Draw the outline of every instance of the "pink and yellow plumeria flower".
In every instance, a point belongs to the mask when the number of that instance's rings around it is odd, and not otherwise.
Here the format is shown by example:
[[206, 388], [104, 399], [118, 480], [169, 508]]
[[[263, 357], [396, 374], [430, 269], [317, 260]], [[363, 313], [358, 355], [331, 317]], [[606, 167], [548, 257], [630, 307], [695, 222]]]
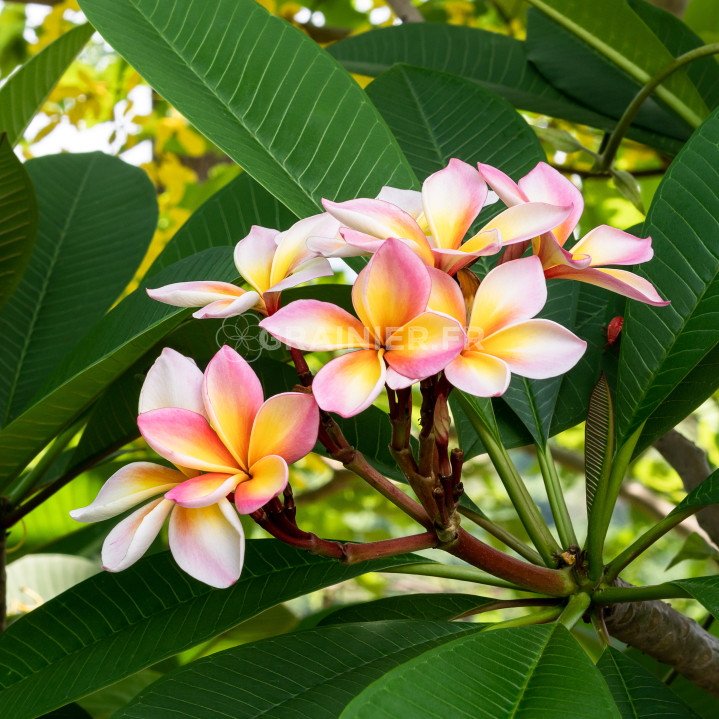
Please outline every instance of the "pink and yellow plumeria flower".
[[416, 379], [422, 379], [437, 373], [461, 351], [465, 343], [465, 335], [460, 323], [448, 316], [426, 311], [431, 291], [431, 281], [428, 269], [406, 245], [391, 238], [381, 246], [358, 276], [352, 291], [352, 302], [359, 319], [331, 303], [309, 300], [295, 301], [261, 322], [260, 326], [289, 346], [308, 351], [355, 350], [332, 360], [319, 371], [313, 382], [313, 391], [320, 407], [348, 418], [367, 408], [377, 397], [386, 383], [393, 387], [406, 386]]
[[[90, 506], [70, 512], [74, 519], [87, 523], [114, 517], [143, 502], [149, 501], [120, 522], [108, 535], [102, 549], [103, 566], [110, 571], [121, 571], [137, 561], [147, 550], [169, 516], [169, 541], [171, 552], [180, 567], [190, 575], [214, 587], [227, 587], [239, 578], [243, 564], [244, 536], [238, 513], [251, 513], [282, 492], [288, 481], [288, 465], [309, 453], [316, 442], [319, 418], [318, 408], [311, 394], [288, 392], [264, 400], [259, 380], [245, 360], [229, 347], [222, 347], [207, 366], [204, 376], [191, 359], [167, 348], [148, 373], [141, 393], [138, 426], [147, 443], [161, 456], [174, 464], [178, 470], [147, 462], [133, 462], [110, 477]], [[234, 494], [234, 508], [228, 498]]]
[[[540, 260], [535, 256], [508, 262], [491, 270], [479, 285], [467, 321], [467, 341], [462, 353], [446, 366], [444, 372], [451, 384], [468, 393], [484, 397], [501, 395], [506, 391], [513, 373], [528, 378], [543, 379], [560, 375], [572, 368], [582, 356], [587, 344], [561, 325], [547, 319], [532, 319], [543, 307], [547, 298], [547, 290]], [[464, 323], [468, 313], [460, 288], [447, 274], [433, 270], [433, 285], [429, 308], [456, 318]]]
[[[349, 246], [368, 252], [375, 252], [387, 238], [402, 239], [426, 264], [452, 274], [483, 256], [496, 254], [502, 246], [528, 240], [556, 226], [565, 220], [572, 208], [539, 201], [506, 209], [464, 242], [465, 237], [484, 205], [488, 195], [487, 186], [476, 168], [453, 158], [446, 167], [425, 179], [421, 192], [384, 188], [377, 199], [360, 199], [337, 203], [324, 200], [323, 204], [328, 213], [337, 219], [343, 228], [339, 232]], [[336, 246], [310, 239], [310, 246], [317, 250], [331, 250]]]
[[573, 208], [567, 218], [542, 236], [534, 238], [533, 251], [540, 257], [547, 279], [573, 279], [602, 287], [639, 301], [658, 306], [666, 305], [652, 284], [645, 279], [627, 270], [615, 269], [605, 265], [633, 265], [650, 260], [653, 255], [650, 238], [640, 238], [612, 227], [603, 225], [591, 230], [568, 251], [564, 245], [575, 229], [583, 210], [583, 198], [578, 189], [558, 171], [545, 163], [539, 163], [533, 170], [516, 183], [503, 172], [488, 165], [479, 164], [481, 174], [500, 199], [510, 208], [540, 202], [569, 205]]
[[235, 265], [242, 278], [253, 288], [249, 291], [227, 282], [209, 281], [195, 281], [174, 283], [160, 288], [147, 290], [149, 296], [164, 303], [181, 307], [201, 307], [193, 316], [198, 319], [234, 317], [252, 309], [264, 314], [270, 314], [279, 306], [279, 292], [316, 278], [333, 274], [330, 263], [307, 246], [309, 237], [330, 238], [337, 236], [340, 223], [324, 213], [300, 220], [285, 232], [254, 225], [249, 234], [237, 244], [234, 253]]

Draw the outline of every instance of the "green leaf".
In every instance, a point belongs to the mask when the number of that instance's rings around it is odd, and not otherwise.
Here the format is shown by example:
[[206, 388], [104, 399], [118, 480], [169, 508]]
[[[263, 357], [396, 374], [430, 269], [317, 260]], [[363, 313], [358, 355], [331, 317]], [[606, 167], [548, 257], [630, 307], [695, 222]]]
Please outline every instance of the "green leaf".
[[700, 509], [709, 505], [719, 503], [719, 470], [716, 470], [696, 487], [672, 510], [668, 516], [675, 516], [677, 515], [688, 516], [694, 513]]
[[77, 704], [73, 703], [65, 706], [43, 715], [39, 719], [95, 719], [87, 711]]
[[27, 270], [14, 294], [0, 312], [0, 333], [4, 337], [0, 349], [0, 419], [3, 425], [18, 416], [49, 379], [59, 362], [106, 312], [133, 276], [151, 240], [157, 222], [157, 204], [155, 191], [145, 172], [109, 155], [90, 153], [54, 155], [32, 160], [25, 166], [35, 186], [39, 211], [38, 235]]
[[[555, 117], [607, 130], [612, 129], [616, 121], [605, 112], [596, 112], [566, 96], [546, 80], [528, 59], [525, 43], [507, 36], [474, 28], [435, 24], [406, 24], [400, 26], [378, 29], [352, 36], [330, 46], [327, 51], [338, 59], [349, 71], [374, 77], [400, 63], [450, 73], [474, 82], [506, 99], [517, 108]], [[631, 128], [630, 137], [675, 153], [681, 145], [676, 140], [637, 128]]]
[[109, 719], [113, 716], [138, 695], [141, 691], [161, 677], [161, 672], [147, 669], [130, 676], [112, 685], [81, 699], [78, 703], [89, 712], [92, 719]]
[[[689, 141], [671, 165], [657, 191], [641, 233], [653, 237], [654, 258], [642, 266], [639, 273], [654, 283], [660, 295], [672, 301], [668, 307], [653, 307], [637, 302], [628, 302], [621, 344], [616, 395], [618, 436], [622, 441], [632, 434], [719, 345], [719, 190], [719, 111], [715, 111]], [[719, 380], [716, 376], [704, 386], [694, 383], [691, 387], [693, 394], [684, 400], [683, 409], [695, 408], [719, 387]]]
[[[574, 0], [528, 0], [531, 4], [642, 85], [673, 61], [673, 56], [657, 37], [624, 0], [605, 0], [600, 14], [590, 4], [578, 3]], [[708, 109], [694, 85], [682, 70], [671, 75], [654, 93], [660, 99], [691, 126], [696, 127], [707, 114]]]
[[30, 259], [37, 232], [37, 204], [34, 189], [28, 174], [24, 167], [13, 151], [6, 136], [0, 133], [0, 309], [17, 286]]
[[515, 178], [524, 175], [546, 157], [536, 136], [525, 121], [506, 100], [465, 79], [444, 73], [410, 66], [400, 65], [381, 75], [367, 87], [367, 93], [393, 132], [417, 176], [422, 179], [445, 167], [450, 158], [457, 157], [472, 165], [481, 162], [495, 165]]
[[154, 88], [206, 136], [300, 217], [315, 212], [321, 198], [341, 199], [375, 195], [383, 184], [410, 187], [416, 180], [392, 135], [359, 86], [311, 39], [251, 0], [216, 0], [211, 7], [188, 0], [157, 4], [154, 0], [81, 0], [81, 9], [106, 39]]
[[[166, 552], [145, 558], [120, 574], [103, 573], [89, 579], [15, 622], [0, 638], [0, 715], [28, 719], [106, 686], [222, 632], [278, 603], [365, 573], [417, 561], [410, 556], [346, 565], [294, 549], [274, 540], [252, 540], [247, 543], [246, 562], [240, 579], [231, 589], [217, 590], [195, 581], [180, 571]], [[47, 627], [53, 627], [53, 642], [42, 641]]]
[[34, 116], [40, 109], [53, 88], [60, 79], [67, 68], [90, 38], [93, 32], [92, 25], [84, 24], [69, 31], [50, 44], [15, 72], [0, 89], [0, 131], [7, 133], [10, 145], [15, 145]]
[[613, 402], [609, 385], [605, 376], [602, 374], [590, 397], [585, 430], [585, 484], [587, 513], [591, 512], [592, 506], [603, 472], [614, 455], [614, 411]]
[[700, 603], [717, 619], [719, 619], [719, 576], [713, 575], [703, 577], [682, 579], [672, 581], [671, 584], [681, 588]]
[[692, 532], [686, 539], [680, 549], [670, 561], [666, 568], [667, 570], [686, 560], [692, 560], [705, 561], [709, 559], [719, 562], [719, 551], [708, 543], [699, 533]]
[[[418, 716], [440, 719], [448, 716], [471, 719], [509, 719], [513, 717], [529, 717], [550, 716], [554, 719], [616, 719], [620, 716], [603, 678], [584, 651], [563, 626], [557, 624], [483, 632], [458, 638], [405, 663], [388, 672], [351, 701], [342, 714], [342, 719], [376, 719]], [[450, 691], [444, 682], [437, 681], [438, 666], [445, 673], [465, 677], [457, 691]]]
[[623, 653], [609, 646], [599, 660], [597, 667], [604, 677], [623, 719], [653, 719], [658, 716], [664, 719], [696, 719], [697, 715], [674, 694], [671, 689], [656, 678], [646, 669]]
[[219, 653], [172, 672], [148, 688], [118, 714], [116, 719], [154, 719], [161, 716], [194, 717], [200, 705], [203, 719], [270, 717], [310, 717], [314, 719], [336, 719], [350, 699], [393, 668], [459, 636], [471, 635], [477, 631], [476, 625], [458, 623], [417, 621], [389, 621], [360, 624], [324, 627], [267, 640]]
[[373, 601], [340, 607], [323, 618], [317, 626], [404, 619], [423, 620], [447, 620], [454, 619], [495, 600], [466, 594], [438, 593], [429, 594], [409, 594], [383, 598]]

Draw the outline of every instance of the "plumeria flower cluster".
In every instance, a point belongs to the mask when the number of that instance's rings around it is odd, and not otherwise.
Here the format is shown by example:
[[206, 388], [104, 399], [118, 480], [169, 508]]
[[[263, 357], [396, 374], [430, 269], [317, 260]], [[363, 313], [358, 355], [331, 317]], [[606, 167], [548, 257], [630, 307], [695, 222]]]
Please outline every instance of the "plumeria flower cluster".
[[[311, 452], [318, 435], [319, 409], [349, 418], [368, 408], [385, 388], [401, 391], [422, 380], [439, 377], [449, 386], [480, 397], [501, 396], [508, 388], [512, 374], [540, 380], [567, 373], [585, 353], [586, 342], [558, 323], [538, 317], [547, 301], [547, 280], [572, 279], [596, 285], [652, 305], [666, 304], [646, 279], [612, 265], [633, 265], [652, 258], [651, 241], [605, 226], [592, 230], [572, 246], [570, 240], [584, 208], [581, 195], [571, 182], [543, 162], [516, 183], [499, 170], [484, 164], [475, 168], [457, 159], [425, 180], [421, 192], [384, 187], [378, 197], [323, 203], [326, 212], [299, 221], [285, 232], [255, 226], [233, 251], [236, 268], [250, 289], [223, 282], [187, 281], [147, 291], [156, 300], [180, 307], [198, 307], [195, 318], [227, 318], [252, 310], [264, 316], [259, 326], [301, 356], [301, 352], [339, 352], [314, 377], [310, 393], [289, 392], [264, 400], [259, 380], [249, 366], [235, 351], [223, 346], [202, 373], [191, 360], [167, 348], [148, 373], [140, 398], [138, 426], [149, 446], [175, 467], [143, 462], [131, 464], [112, 475], [91, 505], [72, 513], [81, 522], [115, 517], [144, 502], [111, 531], [102, 550], [104, 567], [116, 572], [132, 564], [145, 552], [169, 517], [169, 546], [178, 564], [191, 575], [215, 587], [227, 586], [239, 578], [243, 560], [243, 533], [238, 514], [252, 514], [282, 493], [288, 482], [288, 465]], [[353, 314], [334, 304], [306, 298], [281, 306], [282, 291], [333, 273], [329, 258], [372, 255], [352, 286]], [[472, 262], [504, 251], [498, 264], [482, 277], [465, 283]], [[479, 229], [474, 225], [490, 197], [490, 191], [507, 206]]]

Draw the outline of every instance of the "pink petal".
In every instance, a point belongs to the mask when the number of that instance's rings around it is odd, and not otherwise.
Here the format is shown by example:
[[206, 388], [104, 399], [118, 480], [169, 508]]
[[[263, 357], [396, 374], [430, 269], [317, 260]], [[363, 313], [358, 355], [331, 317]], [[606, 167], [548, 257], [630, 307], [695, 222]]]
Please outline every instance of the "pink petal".
[[573, 255], [588, 255], [591, 259], [591, 266], [596, 267], [607, 265], [632, 265], [641, 263], [649, 260], [653, 257], [652, 242], [651, 238], [640, 238], [618, 229], [604, 225], [595, 228], [585, 235], [571, 250]]
[[157, 536], [167, 516], [173, 508], [173, 502], [160, 498], [135, 511], [113, 528], [104, 541], [101, 554], [103, 567], [106, 571], [116, 572], [126, 569], [142, 557]]
[[535, 253], [540, 259], [545, 270], [549, 269], [556, 266], [567, 266], [576, 269], [582, 269], [589, 266], [592, 258], [587, 255], [577, 253], [573, 251], [568, 251], [562, 247], [552, 233], [545, 233], [533, 241], [533, 249]]
[[423, 379], [439, 372], [461, 352], [466, 342], [466, 335], [461, 325], [450, 317], [432, 312], [426, 312], [416, 317], [393, 333], [387, 340], [385, 359], [390, 367], [400, 374], [410, 378]]
[[264, 457], [271, 455], [278, 455], [291, 464], [311, 452], [317, 440], [319, 421], [319, 412], [317, 404], [312, 394], [296, 392], [288, 392], [276, 395], [270, 398], [262, 405], [257, 413], [252, 430], [249, 448], [249, 464], [253, 465]]
[[139, 403], [139, 414], [156, 409], [174, 407], [185, 409], [204, 415], [204, 407], [201, 389], [204, 376], [193, 360], [169, 348], [165, 348], [149, 370], [140, 392]]
[[370, 260], [367, 266], [359, 273], [352, 290], [352, 301], [360, 320], [373, 331], [378, 340], [382, 341], [395, 329], [400, 327], [425, 310], [431, 289], [431, 281], [426, 266], [406, 245], [396, 239], [388, 239]]
[[329, 362], [317, 374], [313, 383], [313, 392], [320, 407], [326, 411], [337, 413], [343, 417], [350, 417], [358, 414], [371, 405], [380, 393], [385, 382], [385, 367], [382, 350], [362, 350], [347, 353]]
[[[372, 254], [378, 251], [387, 240], [380, 240], [364, 233], [348, 228], [343, 227], [340, 232], [341, 235], [349, 246], [359, 253], [368, 253]], [[421, 259], [424, 264], [431, 266], [433, 265], [433, 251], [426, 238], [421, 242], [400, 238], [394, 238], [404, 244]]]
[[467, 311], [464, 299], [458, 283], [446, 273], [434, 268], [428, 268], [432, 284], [430, 296], [426, 310], [450, 316], [464, 326], [467, 319]]
[[535, 316], [543, 307], [547, 298], [547, 290], [541, 263], [538, 257], [533, 256], [511, 261], [500, 265], [491, 270], [480, 284], [474, 300], [469, 323], [470, 343], [474, 337], [482, 338], [506, 326]]
[[482, 177], [496, 194], [501, 201], [508, 207], [523, 203], [528, 201], [527, 197], [513, 180], [507, 175], [498, 169], [486, 164], [479, 163], [478, 168]]
[[215, 504], [232, 492], [238, 484], [248, 476], [244, 474], [229, 475], [216, 473], [205, 473], [185, 481], [175, 486], [165, 494], [165, 498], [174, 502], [183, 507], [192, 508], [206, 507]]
[[238, 463], [210, 426], [205, 417], [188, 410], [171, 408], [153, 410], [140, 415], [138, 419], [138, 427], [149, 446], [162, 456], [176, 465], [202, 471], [236, 474]]
[[312, 237], [307, 240], [307, 245], [310, 250], [320, 255], [328, 258], [361, 256], [364, 252], [363, 249], [349, 244], [345, 239], [341, 237], [333, 239], [316, 237]]
[[203, 307], [218, 301], [233, 301], [245, 295], [245, 290], [230, 283], [215, 281], [188, 281], [169, 284], [159, 288], [145, 290], [152, 299], [177, 307]]
[[560, 375], [566, 372], [576, 364], [584, 353], [587, 343], [559, 324], [548, 320], [540, 319], [531, 319], [508, 326], [484, 338], [481, 345], [482, 351], [506, 362], [512, 372], [528, 378], [543, 379]]
[[261, 299], [258, 293], [254, 291], [248, 291], [236, 299], [228, 299], [218, 300], [194, 312], [192, 316], [196, 319], [223, 319], [238, 316], [252, 309], [261, 310]]
[[169, 541], [171, 553], [179, 566], [192, 577], [213, 587], [224, 588], [231, 586], [239, 579], [243, 565], [245, 541], [241, 523], [233, 507], [227, 500], [223, 499], [218, 504], [196, 509], [190, 509], [177, 506], [172, 511], [169, 526]]
[[482, 352], [470, 351], [465, 351], [446, 366], [444, 372], [449, 382], [454, 386], [463, 391], [476, 396], [485, 397], [493, 397], [503, 395], [509, 384], [511, 376], [509, 368], [503, 361]]
[[482, 228], [481, 233], [493, 229], [499, 232], [502, 240], [502, 244], [505, 245], [532, 239], [560, 225], [572, 211], [572, 207], [564, 207], [538, 202], [530, 202], [511, 207], [503, 211]]
[[283, 491], [287, 485], [289, 473], [287, 464], [282, 457], [270, 455], [262, 458], [252, 465], [250, 471], [251, 477], [237, 486], [235, 490], [235, 504], [237, 511], [241, 514], [249, 514], [260, 508]]
[[397, 390], [406, 388], [420, 381], [419, 379], [406, 377], [398, 373], [390, 367], [386, 367], [385, 382], [390, 389]]
[[422, 189], [422, 198], [425, 216], [436, 247], [447, 249], [457, 249], [465, 235], [481, 210], [487, 196], [487, 187], [480, 175], [473, 167], [457, 159], [451, 159], [447, 167], [431, 175], [424, 181]]
[[296, 266], [292, 273], [283, 280], [272, 286], [268, 291], [275, 292], [279, 292], [318, 278], [332, 276], [334, 272], [331, 265], [328, 260], [323, 257], [317, 257], [306, 260], [297, 266]]
[[273, 260], [277, 247], [275, 240], [280, 233], [276, 230], [255, 225], [251, 228], [250, 233], [237, 244], [234, 251], [234, 261], [240, 275], [261, 295], [271, 286], [270, 278]]
[[476, 236], [456, 250], [452, 249], [433, 249], [434, 264], [436, 268], [450, 275], [454, 275], [461, 269], [475, 262], [479, 257], [495, 255], [501, 248], [498, 232], [490, 231]]
[[383, 186], [376, 199], [387, 202], [396, 206], [411, 216], [413, 219], [418, 220], [423, 213], [422, 193], [414, 190], [407, 190], [395, 188], [387, 186]]
[[363, 325], [354, 317], [344, 310], [331, 303], [314, 300], [297, 300], [282, 308], [277, 312], [259, 323], [264, 330], [286, 344], [307, 351], [326, 351], [359, 347], [373, 347], [374, 342]]
[[248, 451], [253, 423], [264, 398], [261, 383], [248, 363], [234, 349], [224, 345], [215, 355], [206, 368], [202, 390], [206, 412], [212, 426], [226, 448], [230, 450], [234, 458], [235, 466], [246, 470], [248, 466]]
[[574, 270], [564, 267], [556, 267], [545, 272], [546, 279], [570, 279], [583, 282], [604, 288], [635, 300], [655, 306], [666, 306], [671, 302], [663, 300], [653, 285], [646, 279], [634, 273], [625, 270], [604, 268], [589, 268], [581, 270]]
[[534, 169], [519, 181], [519, 187], [531, 202], [546, 203], [563, 207], [572, 207], [566, 218], [551, 229], [561, 245], [563, 245], [576, 226], [583, 211], [583, 198], [581, 193], [570, 180], [566, 178], [558, 171], [546, 163], [540, 162]]
[[115, 516], [148, 499], [156, 497], [185, 479], [183, 474], [175, 470], [159, 465], [147, 462], [134, 462], [123, 467], [116, 472], [104, 483], [97, 496], [89, 506], [70, 511], [70, 516], [78, 522], [95, 522]]

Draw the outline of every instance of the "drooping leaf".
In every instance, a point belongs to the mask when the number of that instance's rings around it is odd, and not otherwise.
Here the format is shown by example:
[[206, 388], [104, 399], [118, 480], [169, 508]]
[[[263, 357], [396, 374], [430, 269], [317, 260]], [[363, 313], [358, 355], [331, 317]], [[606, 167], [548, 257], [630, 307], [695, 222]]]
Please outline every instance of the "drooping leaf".
[[[219, 653], [172, 672], [148, 688], [118, 714], [117, 719], [149, 719], [162, 716], [190, 717], [197, 706], [202, 706], [203, 719], [269, 717], [310, 716], [314, 719], [333, 719], [340, 716], [350, 699], [393, 668], [457, 637], [472, 635], [478, 631], [476, 625], [445, 622], [413, 621], [388, 621], [325, 627], [267, 640]], [[401, 713], [394, 717], [409, 715]]]
[[702, 561], [712, 559], [719, 562], [719, 551], [708, 543], [699, 533], [692, 532], [686, 539], [680, 549], [669, 562], [667, 569], [671, 568], [686, 560], [697, 560]]
[[72, 29], [55, 40], [16, 71], [0, 89], [0, 131], [7, 134], [10, 145], [15, 145], [22, 136], [23, 132], [72, 61], [91, 37], [93, 30], [91, 25], [85, 24]]
[[37, 205], [33, 186], [25, 169], [13, 151], [6, 135], [0, 134], [0, 309], [19, 282], [30, 258], [37, 231]]
[[670, 512], [669, 516], [688, 516], [694, 513], [703, 507], [719, 503], [719, 470], [716, 470], [696, 487]]
[[[619, 719], [620, 715], [601, 675], [584, 651], [563, 626], [557, 624], [483, 632], [458, 638], [406, 662], [385, 674], [352, 700], [342, 714], [343, 719], [379, 719], [419, 715], [432, 719], [450, 716], [477, 719], [508, 719], [521, 716], [530, 717], [550, 716], [554, 719]], [[445, 672], [457, 673], [467, 678], [457, 691], [449, 691], [445, 683], [436, 681], [438, 666]]]
[[671, 583], [681, 588], [701, 604], [717, 619], [719, 619], [719, 575], [708, 576], [675, 580]]
[[[103, 573], [89, 579], [15, 622], [0, 638], [0, 715], [28, 719], [106, 686], [207, 639], [280, 602], [371, 571], [417, 561], [408, 556], [349, 565], [311, 555], [273, 540], [254, 540], [248, 542], [242, 577], [231, 589], [215, 590], [190, 578], [179, 570], [167, 552], [145, 558], [120, 574]], [[53, 643], [42, 641], [47, 626], [53, 626]]]
[[597, 667], [605, 679], [623, 719], [653, 719], [657, 717], [664, 719], [696, 719], [697, 715], [674, 694], [671, 689], [656, 678], [646, 669], [623, 653], [612, 647], [608, 647], [600, 657]]
[[614, 411], [613, 402], [609, 385], [605, 376], [601, 375], [599, 380], [593, 391], [589, 401], [589, 407], [585, 429], [585, 483], [587, 511], [590, 513], [603, 470], [611, 460], [614, 452]]
[[144, 172], [113, 157], [99, 153], [47, 156], [28, 162], [25, 166], [36, 189], [39, 215], [38, 237], [25, 274], [12, 297], [0, 312], [0, 334], [4, 337], [0, 349], [0, 415], [3, 425], [18, 416], [47, 382], [60, 361], [104, 314], [133, 276], [151, 240], [157, 222], [157, 205], [154, 188]]
[[[658, 189], [643, 227], [643, 234], [653, 237], [654, 258], [640, 267], [640, 273], [654, 283], [660, 294], [672, 302], [668, 307], [653, 307], [637, 302], [628, 302], [622, 335], [616, 396], [618, 439], [624, 440], [634, 432], [719, 345], [719, 190], [719, 111], [715, 111], [689, 141], [670, 167]], [[716, 376], [703, 386], [693, 383], [686, 388], [682, 409], [688, 412], [713, 393], [719, 384]]]
[[433, 593], [431, 594], [408, 594], [382, 598], [377, 600], [341, 607], [327, 615], [316, 625], [320, 626], [364, 622], [407, 619], [418, 620], [448, 620], [457, 618], [494, 600], [467, 594]]
[[336, 199], [375, 195], [383, 184], [410, 186], [415, 180], [406, 160], [384, 122], [349, 75], [311, 39], [252, 0], [218, 0], [210, 5], [184, 0], [158, 4], [152, 0], [81, 0], [81, 8], [107, 41], [136, 68], [159, 93], [188, 118], [192, 124], [300, 217], [316, 212], [321, 197]]

